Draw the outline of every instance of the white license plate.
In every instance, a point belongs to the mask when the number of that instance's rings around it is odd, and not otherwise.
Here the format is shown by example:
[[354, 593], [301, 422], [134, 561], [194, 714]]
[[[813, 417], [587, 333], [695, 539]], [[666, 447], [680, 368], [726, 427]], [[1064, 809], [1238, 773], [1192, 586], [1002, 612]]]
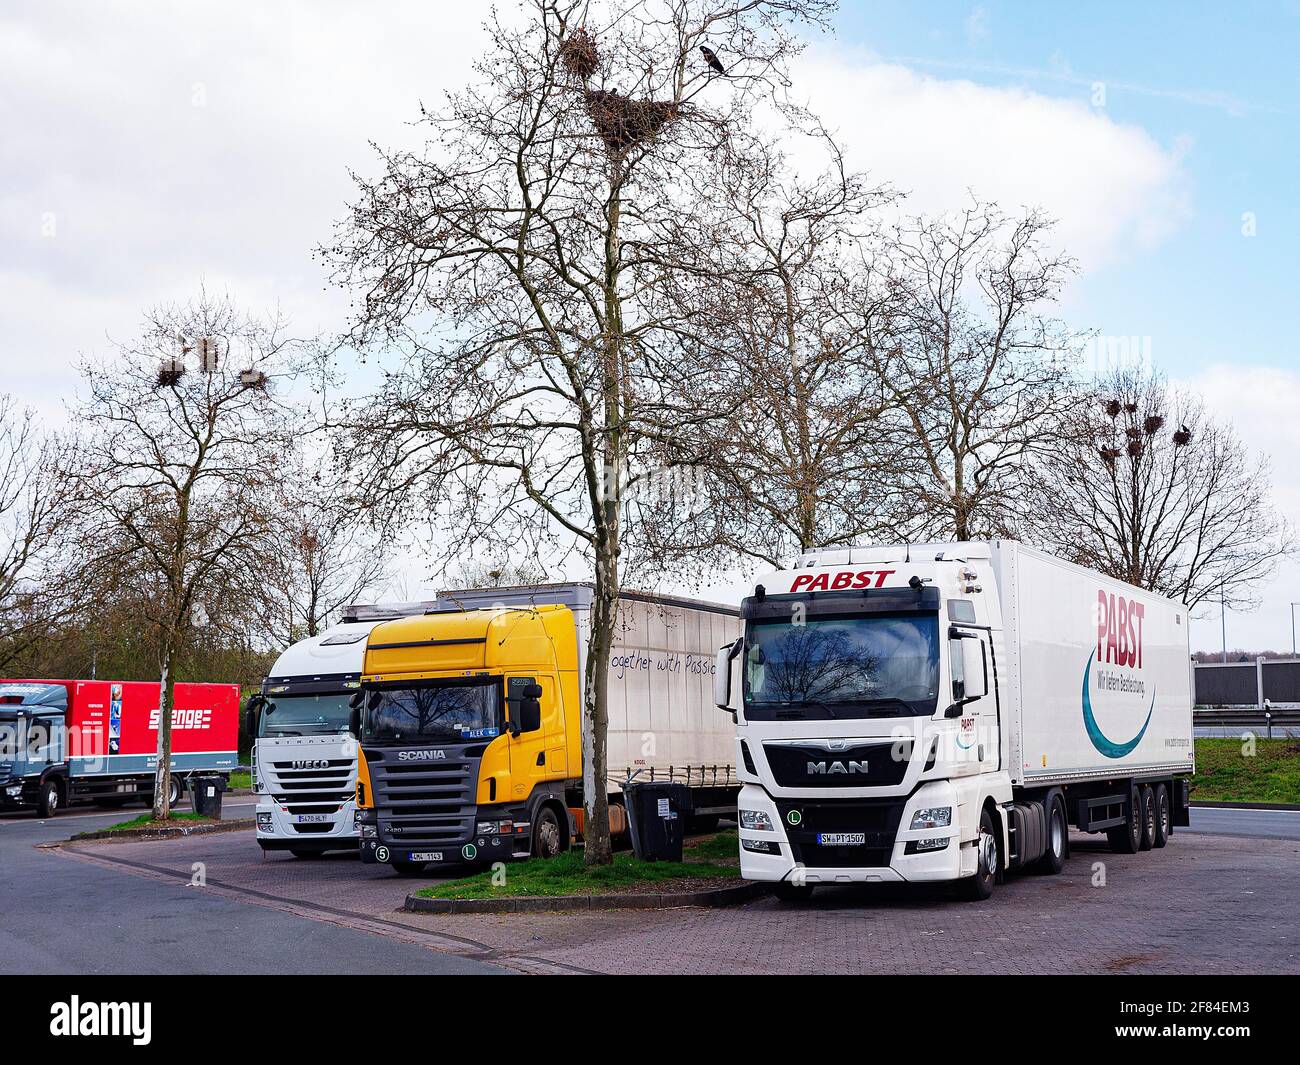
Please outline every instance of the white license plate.
[[820, 845], [831, 846], [865, 845], [865, 833], [819, 833], [816, 840]]
[[316, 824], [329, 822], [331, 818], [329, 814], [301, 814], [294, 817], [295, 823], [302, 824]]
[[443, 852], [411, 852], [409, 861], [420, 862], [437, 862], [443, 860]]

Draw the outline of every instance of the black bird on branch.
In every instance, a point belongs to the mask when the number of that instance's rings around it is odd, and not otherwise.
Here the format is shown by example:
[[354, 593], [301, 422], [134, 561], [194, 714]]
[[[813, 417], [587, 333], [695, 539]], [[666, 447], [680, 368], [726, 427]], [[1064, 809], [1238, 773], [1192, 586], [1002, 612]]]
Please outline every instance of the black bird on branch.
[[707, 46], [702, 45], [699, 49], [710, 68], [720, 75], [727, 76], [727, 72], [713, 50]]

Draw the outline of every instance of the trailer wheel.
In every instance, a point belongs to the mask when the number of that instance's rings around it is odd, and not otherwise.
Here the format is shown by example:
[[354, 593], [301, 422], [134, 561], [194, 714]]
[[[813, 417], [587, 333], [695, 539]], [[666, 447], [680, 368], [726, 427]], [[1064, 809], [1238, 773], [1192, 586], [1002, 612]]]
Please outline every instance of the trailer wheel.
[[1153, 790], [1150, 785], [1143, 785], [1140, 789], [1140, 805], [1139, 809], [1141, 814], [1139, 849], [1145, 851], [1151, 849], [1154, 841], [1156, 816]]
[[1154, 792], [1154, 832], [1151, 845], [1155, 848], [1162, 848], [1167, 844], [1171, 829], [1171, 817], [1169, 791], [1166, 785], [1162, 783], [1156, 786]]
[[554, 809], [549, 806], [542, 806], [538, 811], [534, 820], [532, 835], [532, 853], [534, 857], [547, 858], [554, 858], [564, 850], [564, 835]]
[[1114, 853], [1135, 854], [1140, 848], [1142, 828], [1141, 790], [1134, 784], [1131, 789], [1128, 815], [1124, 824], [1107, 829], [1107, 835], [1110, 848]]
[[974, 875], [961, 881], [962, 892], [969, 901], [984, 901], [992, 895], [1000, 866], [1000, 848], [998, 843], [997, 826], [990, 811], [986, 808], [982, 811], [976, 846], [977, 852], [977, 869]]
[[169, 810], [175, 808], [179, 803], [183, 793], [181, 782], [179, 777], [169, 774], [168, 801], [168, 806]]
[[1052, 798], [1047, 818], [1047, 833], [1046, 848], [1043, 855], [1035, 865], [1035, 871], [1049, 875], [1058, 874], [1064, 868], [1068, 838], [1068, 831], [1063, 803], [1059, 795]]
[[41, 784], [38, 800], [38, 816], [42, 818], [51, 818], [57, 815], [62, 805], [62, 790], [57, 777], [50, 777]]

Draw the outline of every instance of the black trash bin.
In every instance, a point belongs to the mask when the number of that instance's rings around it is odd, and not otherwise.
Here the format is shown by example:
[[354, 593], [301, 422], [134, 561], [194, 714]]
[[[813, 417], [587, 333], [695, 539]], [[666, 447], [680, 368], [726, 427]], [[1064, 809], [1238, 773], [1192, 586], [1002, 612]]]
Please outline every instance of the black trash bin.
[[223, 777], [215, 775], [190, 777], [189, 784], [194, 812], [202, 816], [219, 820], [221, 816], [222, 806], [222, 796], [226, 785]]
[[685, 784], [671, 782], [633, 781], [623, 785], [624, 798], [629, 818], [629, 826], [635, 857], [645, 861], [669, 861], [678, 862], [682, 861], [684, 828], [690, 800], [689, 790]]

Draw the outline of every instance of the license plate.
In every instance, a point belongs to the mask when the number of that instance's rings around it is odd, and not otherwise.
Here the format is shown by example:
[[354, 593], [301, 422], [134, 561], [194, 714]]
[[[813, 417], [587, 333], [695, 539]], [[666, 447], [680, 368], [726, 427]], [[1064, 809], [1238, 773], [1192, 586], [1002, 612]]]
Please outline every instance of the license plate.
[[818, 833], [817, 838], [818, 845], [831, 846], [866, 845], [865, 833]]
[[438, 862], [443, 860], [443, 852], [436, 851], [434, 852], [411, 852], [408, 860], [416, 862]]
[[330, 821], [330, 815], [326, 814], [301, 814], [295, 816], [295, 823], [302, 824], [311, 824], [326, 823]]

